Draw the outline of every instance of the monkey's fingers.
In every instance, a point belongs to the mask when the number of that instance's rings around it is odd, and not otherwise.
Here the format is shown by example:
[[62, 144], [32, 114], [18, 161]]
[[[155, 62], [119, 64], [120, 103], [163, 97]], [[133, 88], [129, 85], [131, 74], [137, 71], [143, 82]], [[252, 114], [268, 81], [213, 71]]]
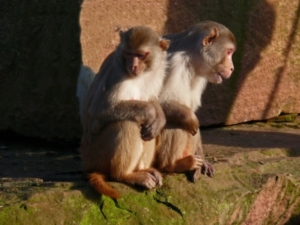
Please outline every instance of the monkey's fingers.
[[150, 173], [155, 177], [156, 181], [156, 185], [158, 186], [161, 186], [162, 184], [162, 175], [156, 170], [154, 170]]
[[191, 123], [186, 123], [184, 129], [188, 132], [192, 134], [194, 137], [195, 133], [196, 135], [199, 129], [198, 123], [197, 123], [189, 122]]
[[208, 163], [208, 170], [206, 175], [212, 178], [213, 177], [215, 172], [212, 164]]
[[151, 126], [147, 127], [142, 126], [144, 127], [141, 128], [141, 138], [145, 141], [149, 141], [151, 140], [155, 137], [153, 133], [152, 128]]
[[147, 126], [142, 126], [141, 132], [141, 136], [143, 140], [147, 141], [151, 140], [157, 136], [163, 127], [159, 120], [160, 119], [156, 119], [151, 125]]
[[154, 181], [155, 181], [156, 186], [161, 186], [162, 184], [162, 177], [161, 173], [157, 170], [153, 168], [149, 168], [142, 171], [146, 172], [151, 175], [151, 179]]
[[143, 183], [143, 185], [148, 189], [152, 189], [156, 187], [157, 186], [161, 186], [162, 182], [161, 174], [160, 177], [157, 177], [158, 174], [153, 175], [155, 174], [149, 173], [147, 171], [147, 177], [146, 175]]
[[195, 114], [194, 113], [193, 111], [190, 115], [191, 116], [186, 116], [183, 120], [182, 122], [185, 130], [193, 135], [194, 135], [198, 132], [199, 128], [199, 122]]
[[186, 172], [186, 176], [188, 180], [189, 181], [194, 183], [199, 177], [201, 173], [201, 171], [199, 167], [198, 169], [197, 169], [190, 171]]
[[202, 166], [206, 163], [205, 162], [200, 155], [194, 155], [195, 163], [193, 170], [194, 169], [198, 169], [202, 167], [204, 167]]
[[209, 177], [213, 177], [214, 175], [214, 170], [212, 164], [211, 164], [208, 162], [206, 160], [202, 167], [201, 172], [203, 174], [208, 176]]

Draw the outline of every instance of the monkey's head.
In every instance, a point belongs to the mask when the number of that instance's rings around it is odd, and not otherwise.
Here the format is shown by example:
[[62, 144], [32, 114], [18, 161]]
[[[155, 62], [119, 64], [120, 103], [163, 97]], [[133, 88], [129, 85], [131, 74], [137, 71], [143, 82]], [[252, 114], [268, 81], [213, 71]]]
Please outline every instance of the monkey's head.
[[159, 66], [161, 61], [164, 60], [164, 52], [168, 49], [169, 45], [169, 40], [161, 39], [158, 34], [151, 29], [145, 26], [138, 26], [130, 29], [124, 32], [120, 31], [121, 44], [118, 46], [119, 50], [119, 54], [121, 54], [122, 62], [124, 68], [128, 74], [133, 77], [136, 77], [140, 75], [145, 72], [155, 70], [155, 68]]
[[193, 26], [188, 30], [186, 38], [191, 43], [197, 43], [196, 45], [197, 47], [189, 50], [193, 55], [192, 59], [192, 63], [196, 73], [202, 76], [206, 77], [207, 80], [212, 83], [221, 83], [223, 79], [226, 79], [230, 77], [234, 69], [234, 65], [232, 59], [233, 54], [236, 49], [236, 43], [235, 38], [228, 28], [218, 23], [211, 21], [204, 21], [206, 22], [201, 22]]

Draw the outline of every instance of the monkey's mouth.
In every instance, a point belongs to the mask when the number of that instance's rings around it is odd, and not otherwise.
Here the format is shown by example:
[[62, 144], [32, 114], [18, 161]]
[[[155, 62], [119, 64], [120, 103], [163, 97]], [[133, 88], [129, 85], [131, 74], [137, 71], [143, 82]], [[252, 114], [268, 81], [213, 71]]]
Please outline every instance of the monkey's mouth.
[[130, 70], [132, 71], [128, 71], [129, 74], [132, 78], [137, 77], [139, 76], [140, 72], [138, 71], [134, 71]]
[[224, 77], [223, 74], [222, 74], [218, 72], [219, 73], [215, 74], [215, 79], [216, 83], [221, 83], [222, 82]]

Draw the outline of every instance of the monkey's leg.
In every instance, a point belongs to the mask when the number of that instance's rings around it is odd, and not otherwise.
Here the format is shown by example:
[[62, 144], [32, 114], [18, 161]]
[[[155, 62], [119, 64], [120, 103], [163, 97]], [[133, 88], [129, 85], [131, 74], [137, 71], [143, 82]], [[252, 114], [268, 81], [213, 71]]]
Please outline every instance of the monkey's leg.
[[196, 150], [195, 151], [195, 155], [197, 155], [201, 156], [203, 160], [203, 164], [201, 170], [201, 171], [195, 171], [194, 177], [193, 180], [195, 180], [199, 177], [200, 173], [201, 172], [201, 173], [210, 177], [213, 177], [214, 173], [214, 169], [212, 165], [212, 164], [205, 160], [203, 150], [201, 137], [200, 130], [199, 130], [198, 134], [194, 137], [196, 142], [196, 147], [195, 145]]
[[156, 179], [156, 185], [161, 186], [162, 184], [162, 177], [159, 171], [151, 167], [155, 156], [156, 145], [160, 138], [158, 135], [155, 140], [149, 141], [143, 141], [143, 153], [141, 157], [138, 165], [136, 170], [140, 172], [147, 172], [153, 175]]
[[[161, 176], [159, 172], [154, 169], [144, 167], [141, 171], [141, 164], [144, 164], [142, 160], [144, 151], [144, 145], [142, 140], [140, 137], [140, 129], [138, 125], [134, 122], [130, 121], [123, 121], [119, 122], [120, 126], [118, 130], [116, 130], [116, 137], [121, 137], [116, 139], [117, 143], [115, 150], [115, 154], [111, 161], [111, 176], [113, 179], [133, 185], [140, 185], [150, 189], [156, 186], [161, 184]], [[153, 160], [150, 155], [148, 159], [143, 159], [146, 165], [147, 160], [151, 161]]]

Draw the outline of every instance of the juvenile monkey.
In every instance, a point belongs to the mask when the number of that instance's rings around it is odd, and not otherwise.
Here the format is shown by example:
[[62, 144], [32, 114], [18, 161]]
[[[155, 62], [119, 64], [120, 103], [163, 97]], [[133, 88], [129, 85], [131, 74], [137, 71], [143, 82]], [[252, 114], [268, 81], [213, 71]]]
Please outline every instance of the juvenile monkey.
[[207, 21], [198, 23], [182, 33], [174, 34], [163, 37], [172, 41], [168, 52], [168, 56], [169, 66], [163, 88], [159, 98], [161, 104], [167, 119], [167, 124], [162, 133], [161, 142], [162, 144], [158, 146], [156, 160], [156, 168], [161, 171], [166, 172], [187, 173], [188, 179], [194, 182], [198, 177], [201, 171], [212, 178], [214, 172], [212, 165], [205, 161], [201, 141], [200, 132], [197, 132], [199, 127], [199, 123], [195, 113], [199, 106], [201, 106], [201, 96], [205, 88], [207, 81], [214, 83], [221, 83], [223, 78], [229, 78], [234, 70], [234, 66], [232, 60], [232, 56], [236, 48], [236, 43], [233, 34], [224, 26], [218, 23], [210, 21]]
[[83, 133], [80, 150], [83, 161], [84, 171], [88, 173], [88, 178], [92, 187], [100, 193], [115, 198], [120, 197], [119, 193], [105, 181], [109, 179], [134, 185], [140, 185], [149, 189], [162, 184], [161, 174], [155, 169], [151, 167], [155, 152], [155, 139], [165, 124], [164, 113], [157, 100], [164, 80], [167, 50], [169, 46], [169, 41], [161, 38], [150, 28], [142, 26], [132, 28], [125, 32], [120, 32], [120, 42], [115, 51], [108, 56], [102, 65], [91, 86], [85, 102], [85, 107], [82, 120], [83, 126]]

